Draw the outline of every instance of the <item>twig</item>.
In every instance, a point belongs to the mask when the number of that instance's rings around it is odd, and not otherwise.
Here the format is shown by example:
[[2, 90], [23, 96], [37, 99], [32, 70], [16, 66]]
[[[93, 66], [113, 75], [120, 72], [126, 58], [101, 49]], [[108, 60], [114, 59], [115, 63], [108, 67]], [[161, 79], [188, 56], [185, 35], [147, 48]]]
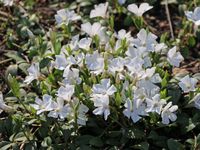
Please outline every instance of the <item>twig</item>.
[[171, 38], [174, 39], [174, 34], [172, 24], [169, 10], [168, 5], [168, 0], [166, 0], [165, 6], [167, 17], [169, 23], [171, 35]]
[[0, 61], [0, 65], [4, 63], [8, 62], [12, 60], [12, 58], [7, 59], [2, 61]]
[[3, 16], [11, 19], [12, 17], [10, 14], [2, 11], [0, 11], [0, 15], [2, 15]]

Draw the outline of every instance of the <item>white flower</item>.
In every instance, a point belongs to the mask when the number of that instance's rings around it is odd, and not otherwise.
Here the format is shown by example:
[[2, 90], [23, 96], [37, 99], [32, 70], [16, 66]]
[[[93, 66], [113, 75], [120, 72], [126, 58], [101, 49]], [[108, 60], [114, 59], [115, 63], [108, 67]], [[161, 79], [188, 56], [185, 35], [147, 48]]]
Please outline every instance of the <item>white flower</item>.
[[110, 79], [102, 79], [101, 82], [101, 84], [97, 84], [93, 85], [92, 92], [93, 90], [93, 95], [97, 95], [98, 94], [111, 96], [112, 95], [117, 91], [116, 87], [114, 85], [110, 85]]
[[177, 111], [178, 107], [177, 105], [173, 105], [172, 107], [172, 102], [169, 102], [163, 109], [161, 115], [162, 119], [162, 123], [165, 124], [169, 124], [171, 119], [171, 121], [175, 121], [177, 118], [176, 113], [175, 115], [175, 111]]
[[146, 80], [142, 79], [143, 80], [139, 80], [136, 85], [139, 89], [142, 88], [146, 89], [145, 90], [145, 94], [150, 98], [159, 93], [160, 92], [160, 88], [156, 85], [151, 82], [150, 80]]
[[157, 40], [157, 36], [150, 32], [148, 32], [144, 29], [141, 29], [137, 35], [137, 38], [135, 39], [133, 39], [133, 44], [137, 47], [145, 47], [146, 49], [146, 51], [153, 52], [151, 51], [155, 51], [155, 46], [157, 43], [156, 38]]
[[93, 85], [92, 91], [93, 91], [92, 95], [92, 99], [94, 102], [94, 106], [97, 107], [93, 112], [95, 115], [100, 115], [104, 114], [104, 118], [106, 121], [109, 114], [110, 114], [109, 105], [109, 96], [113, 95], [116, 91], [117, 90], [114, 85], [110, 85], [110, 79], [102, 79], [101, 82], [101, 84], [97, 84]]
[[123, 113], [126, 117], [131, 118], [134, 123], [135, 123], [141, 119], [141, 115], [143, 116], [148, 114], [145, 111], [146, 107], [144, 103], [143, 104], [143, 100], [139, 99], [134, 99], [132, 100], [128, 99], [125, 104], [126, 105], [124, 105], [126, 109], [123, 112]]
[[80, 84], [81, 82], [81, 78], [79, 78], [79, 70], [75, 68], [66, 67], [64, 71], [63, 76], [65, 78], [63, 82], [65, 85], [69, 84], [73, 85], [71, 84]]
[[43, 94], [43, 101], [37, 97], [35, 100], [35, 103], [37, 104], [30, 104], [30, 106], [32, 106], [36, 111], [37, 109], [37, 113], [36, 114], [38, 115], [42, 113], [43, 112], [47, 111], [51, 111], [53, 109], [52, 106], [52, 97], [49, 95], [45, 94], [44, 96]]
[[83, 60], [85, 56], [83, 53], [78, 53], [80, 54], [73, 56], [75, 55], [70, 55], [67, 59], [68, 66], [66, 67], [70, 67], [72, 65], [77, 65], [81, 67], [83, 66]]
[[100, 17], [105, 18], [106, 17], [106, 13], [108, 8], [108, 2], [104, 3], [103, 3], [93, 6], [96, 8], [92, 10], [91, 10], [90, 14], [90, 18]]
[[4, 6], [12, 6], [14, 1], [15, 0], [5, 0], [1, 1], [4, 3]]
[[127, 9], [131, 12], [135, 14], [137, 16], [141, 16], [147, 11], [153, 8], [153, 6], [151, 6], [147, 3], [141, 3], [138, 9], [138, 6], [136, 4], [132, 4], [128, 5]]
[[195, 12], [189, 11], [185, 11], [185, 15], [187, 16], [188, 20], [189, 20], [195, 23], [195, 25], [199, 26], [200, 24], [200, 7], [196, 7], [194, 11]]
[[200, 109], [200, 93], [199, 93], [191, 100], [194, 102], [194, 106], [198, 109]]
[[87, 50], [91, 49], [90, 48], [90, 46], [92, 42], [92, 39], [90, 38], [82, 38], [79, 42], [78, 44], [79, 48]]
[[158, 43], [160, 44], [155, 44], [154, 47], [155, 50], [153, 50], [157, 53], [163, 52], [162, 51], [162, 50], [167, 48], [167, 45], [163, 43]]
[[179, 81], [181, 82], [178, 83], [182, 90], [186, 93], [191, 91], [195, 91], [195, 87], [198, 81], [198, 80], [194, 78], [190, 78], [188, 74], [187, 76], [186, 76]]
[[147, 106], [146, 112], [155, 112], [159, 114], [161, 113], [162, 108], [165, 103], [166, 105], [166, 101], [164, 99], [160, 99], [160, 94], [156, 94], [153, 98], [152, 96], [152, 99], [147, 98], [146, 100]]
[[160, 83], [162, 80], [159, 74], [157, 73], [155, 73], [156, 67], [151, 67], [153, 68], [147, 68], [146, 70], [142, 71], [141, 71], [137, 74], [140, 79], [143, 79], [151, 81], [153, 83]]
[[54, 56], [56, 57], [55, 62], [55, 68], [61, 70], [63, 70], [67, 67], [68, 63], [64, 54], [62, 54]]
[[118, 0], [118, 2], [121, 6], [122, 5], [127, 1], [125, 0]]
[[7, 105], [6, 105], [3, 99], [3, 95], [1, 91], [0, 92], [0, 113], [2, 113], [4, 111], [9, 111], [13, 109], [9, 106]]
[[99, 51], [96, 51], [92, 54], [86, 54], [86, 56], [85, 61], [86, 59], [86, 64], [89, 70], [91, 70], [91, 73], [93, 73], [97, 75], [103, 72], [104, 70], [104, 58], [97, 52]]
[[66, 24], [67, 26], [70, 22], [74, 21], [82, 19], [81, 18], [80, 16], [76, 14], [73, 10], [71, 11], [64, 9], [60, 9], [62, 10], [57, 11], [57, 14], [55, 16], [56, 21], [58, 25]]
[[69, 115], [71, 112], [71, 106], [70, 108], [69, 104], [64, 105], [64, 100], [61, 98], [57, 98], [57, 102], [54, 102], [53, 100], [52, 109], [53, 107], [52, 111], [49, 112], [48, 117], [58, 118], [58, 116], [61, 120], [65, 120], [63, 119], [66, 118], [68, 114]]
[[28, 68], [27, 72], [28, 70], [29, 75], [26, 77], [24, 82], [27, 84], [30, 84], [32, 81], [36, 79], [36, 80], [39, 79], [40, 75], [40, 71], [38, 70], [40, 70], [39, 65], [39, 63], [34, 63]]
[[172, 65], [176, 67], [179, 67], [180, 66], [180, 62], [184, 60], [183, 55], [182, 57], [181, 53], [176, 51], [176, 46], [173, 47], [173, 48], [168, 51], [167, 58], [168, 62]]
[[109, 97], [108, 95], [104, 95], [98, 94], [100, 95], [97, 95], [93, 101], [94, 101], [94, 106], [97, 107], [94, 111], [93, 109], [93, 113], [96, 115], [104, 115], [104, 118], [106, 121], [110, 113], [109, 104]]
[[72, 51], [74, 51], [78, 50], [79, 46], [78, 47], [79, 39], [79, 34], [74, 36], [73, 35], [72, 39], [68, 45]]
[[136, 58], [126, 58], [125, 66], [126, 66], [131, 73], [132, 74], [137, 73], [142, 70], [143, 70], [143, 67], [142, 67], [144, 63], [144, 60], [143, 59], [139, 57], [134, 57]]
[[133, 39], [132, 35], [131, 37], [131, 32], [126, 32], [126, 30], [122, 29], [121, 30], [120, 29], [116, 35], [117, 39], [121, 40], [126, 39], [128, 41], [132, 41]]
[[91, 38], [92, 37], [99, 34], [100, 30], [102, 27], [100, 23], [99, 22], [95, 22], [95, 23], [91, 25], [91, 23], [90, 22], [86, 22], [88, 23], [81, 24], [81, 30], [88, 34]]
[[83, 104], [82, 103], [79, 105], [77, 119], [77, 123], [80, 125], [86, 125], [86, 122], [88, 119], [85, 114], [88, 112], [89, 108]]
[[65, 85], [65, 87], [62, 86], [58, 89], [57, 96], [67, 101], [70, 101], [72, 96], [74, 93], [74, 85]]
[[144, 47], [138, 47], [136, 48], [132, 46], [129, 46], [128, 49], [125, 54], [129, 57], [131, 58], [140, 57], [142, 58], [148, 55], [147, 51], [146, 53], [146, 48]]
[[88, 34], [90, 37], [94, 37], [96, 35], [99, 37], [101, 44], [104, 44], [108, 42], [109, 38], [106, 33], [106, 28], [101, 26], [102, 25], [98, 22], [95, 22], [95, 23], [91, 25], [91, 24], [92, 23], [88, 22], [81, 25], [81, 30]]
[[123, 58], [121, 57], [116, 57], [118, 58], [109, 59], [108, 62], [108, 71], [112, 73], [114, 76], [115, 72], [122, 72], [124, 69], [124, 65], [125, 63]]

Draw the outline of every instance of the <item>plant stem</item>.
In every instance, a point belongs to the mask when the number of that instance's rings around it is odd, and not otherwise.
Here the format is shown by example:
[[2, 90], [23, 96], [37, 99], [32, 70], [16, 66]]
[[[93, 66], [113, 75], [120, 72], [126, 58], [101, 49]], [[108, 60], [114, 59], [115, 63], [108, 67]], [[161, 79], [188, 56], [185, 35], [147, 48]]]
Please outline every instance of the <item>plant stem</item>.
[[13, 59], [11, 58], [7, 59], [2, 61], [0, 61], [0, 65], [10, 61]]
[[165, 6], [167, 17], [169, 23], [171, 35], [171, 37], [174, 41], [174, 35], [173, 28], [170, 15], [168, 4], [168, 0], [166, 0]]

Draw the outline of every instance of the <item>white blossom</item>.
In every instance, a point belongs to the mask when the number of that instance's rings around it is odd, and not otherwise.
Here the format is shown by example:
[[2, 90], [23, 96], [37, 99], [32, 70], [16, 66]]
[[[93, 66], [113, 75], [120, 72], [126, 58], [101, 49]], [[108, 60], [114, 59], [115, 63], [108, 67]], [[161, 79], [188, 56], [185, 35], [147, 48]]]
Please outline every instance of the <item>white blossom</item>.
[[81, 103], [78, 108], [77, 123], [80, 125], [86, 125], [86, 122], [88, 119], [85, 114], [88, 112], [89, 108], [83, 104]]
[[142, 47], [146, 48], [147, 53], [148, 52], [152, 52], [155, 51], [155, 46], [157, 43], [156, 38], [157, 40], [157, 36], [150, 32], [148, 32], [144, 29], [141, 29], [137, 35], [137, 37], [135, 40], [134, 38], [132, 43], [137, 47]]
[[88, 22], [81, 25], [81, 30], [88, 34], [90, 37], [94, 37], [95, 35], [99, 37], [101, 43], [104, 44], [108, 42], [109, 38], [106, 33], [106, 27], [100, 26], [102, 25], [98, 22], [96, 22], [91, 25], [91, 24], [92, 23]]
[[135, 123], [141, 119], [141, 116], [144, 116], [148, 114], [145, 111], [146, 107], [144, 103], [143, 104], [143, 100], [139, 99], [132, 99], [134, 100], [127, 99], [127, 100], [124, 106], [125, 106], [126, 109], [123, 112], [123, 113], [126, 117], [131, 118], [134, 123]]
[[9, 111], [13, 109], [9, 106], [7, 105], [6, 105], [3, 99], [3, 95], [1, 91], [0, 92], [0, 114], [4, 111]]
[[194, 78], [190, 78], [189, 75], [186, 75], [185, 77], [181, 79], [179, 83], [178, 83], [182, 90], [186, 93], [191, 91], [195, 91], [195, 87], [198, 81], [198, 80]]
[[185, 11], [185, 15], [187, 16], [188, 20], [189, 20], [195, 23], [195, 25], [199, 26], [200, 24], [200, 7], [196, 7], [194, 10], [194, 12], [190, 11]]
[[65, 55], [63, 54], [58, 55], [54, 56], [56, 57], [55, 62], [55, 68], [61, 70], [63, 70], [67, 67], [68, 63]]
[[96, 7], [92, 10], [91, 10], [90, 14], [90, 18], [100, 17], [105, 18], [106, 16], [107, 11], [108, 7], [108, 2], [104, 3], [103, 3], [93, 6]]
[[33, 80], [37, 79], [35, 80], [38, 80], [40, 76], [40, 72], [39, 63], [32, 63], [32, 65], [27, 69], [29, 70], [27, 70], [29, 75], [27, 76], [26, 77], [24, 82], [27, 84], [30, 84]]
[[92, 42], [92, 39], [90, 38], [82, 38], [79, 42], [78, 44], [79, 48], [87, 50], [91, 49], [90, 48], [90, 46]]
[[94, 106], [97, 107], [94, 111], [93, 109], [93, 113], [96, 115], [104, 115], [104, 118], [106, 121], [110, 113], [109, 104], [109, 97], [108, 95], [104, 95], [98, 94], [100, 95], [96, 95], [95, 98], [94, 100], [93, 98], [94, 104]]
[[143, 59], [139, 57], [134, 57], [136, 58], [126, 58], [125, 65], [131, 73], [132, 74], [137, 73], [142, 70], [143, 70], [144, 59], [143, 61]]
[[160, 94], [156, 94], [156, 95], [152, 97], [152, 99], [147, 98], [146, 101], [147, 105], [146, 112], [155, 112], [159, 114], [161, 113], [162, 108], [165, 103], [166, 105], [166, 101], [164, 99], [160, 99]]
[[30, 104], [30, 106], [32, 106], [36, 111], [37, 109], [37, 113], [36, 114], [38, 115], [42, 113], [47, 111], [51, 111], [53, 109], [52, 106], [53, 102], [52, 104], [52, 97], [49, 95], [45, 94], [44, 96], [43, 94], [43, 100], [39, 99], [41, 98], [36, 97], [35, 102], [35, 104]]
[[80, 84], [81, 82], [81, 78], [79, 78], [79, 70], [75, 68], [66, 67], [63, 73], [63, 77], [65, 78], [63, 82], [65, 85], [69, 84], [73, 85], [74, 84]]
[[99, 34], [100, 31], [102, 27], [100, 23], [98, 22], [96, 22], [91, 25], [91, 23], [90, 22], [86, 22], [88, 23], [81, 24], [81, 30], [88, 34], [91, 38], [92, 37]]
[[180, 66], [180, 62], [184, 60], [183, 55], [182, 57], [181, 53], [176, 51], [176, 46], [173, 47], [173, 48], [168, 51], [167, 58], [168, 62], [173, 66], [178, 67]]
[[75, 89], [74, 85], [70, 85], [69, 84], [65, 85], [65, 86], [66, 87], [62, 86], [58, 89], [57, 96], [67, 101], [71, 101], [71, 98], [74, 93], [74, 87]]
[[121, 5], [125, 4], [126, 0], [118, 0], [118, 3]]
[[68, 57], [67, 58], [67, 63], [68, 63], [67, 67], [70, 67], [72, 65], [77, 65], [81, 67], [83, 66], [83, 60], [85, 56], [83, 53], [80, 53], [76, 55], [71, 55]]
[[147, 3], [141, 3], [139, 7], [135, 4], [132, 4], [128, 5], [127, 9], [131, 12], [135, 14], [137, 16], [141, 16], [147, 11], [153, 8], [153, 6], [151, 6]]
[[101, 82], [101, 84], [97, 84], [93, 85], [92, 92], [93, 90], [93, 95], [97, 95], [101, 94], [102, 95], [106, 95], [110, 96], [114, 94], [117, 90], [115, 86], [110, 84], [110, 79], [102, 79]]
[[108, 71], [112, 73], [114, 76], [115, 72], [122, 72], [124, 70], [124, 66], [125, 62], [123, 58], [121, 57], [116, 57], [118, 58], [109, 59], [108, 62]]
[[101, 82], [101, 84], [97, 84], [93, 85], [92, 92], [93, 92], [91, 96], [92, 96], [92, 99], [94, 103], [94, 106], [97, 107], [93, 112], [95, 115], [100, 115], [104, 114], [104, 118], [106, 121], [109, 114], [110, 114], [109, 103], [109, 96], [112, 96], [116, 91], [117, 90], [114, 85], [110, 85], [110, 79], [102, 79]]
[[139, 79], [143, 79], [151, 81], [153, 83], [160, 83], [162, 80], [159, 74], [157, 73], [155, 73], [156, 67], [151, 67], [153, 68], [148, 68], [145, 70], [141, 71], [137, 74], [139, 78]]
[[69, 44], [68, 45], [72, 51], [74, 51], [78, 50], [79, 46], [78, 47], [79, 41], [79, 34], [74, 36], [73, 36]]
[[12, 6], [14, 1], [15, 0], [2, 0], [2, 1], [4, 4], [4, 6]]
[[92, 54], [86, 54], [86, 59], [85, 57], [86, 63], [86, 64], [88, 68], [91, 72], [92, 73], [96, 74], [97, 75], [103, 72], [104, 70], [104, 58], [97, 52], [99, 51], [96, 51]]
[[126, 30], [122, 29], [121, 30], [120, 29], [116, 35], [117, 39], [120, 40], [126, 39], [128, 41], [132, 41], [133, 39], [132, 35], [131, 37], [131, 32], [126, 32]]
[[194, 103], [194, 107], [197, 107], [195, 108], [200, 109], [200, 93], [198, 93], [192, 100]]
[[141, 79], [143, 80], [139, 80], [136, 85], [137, 87], [137, 88], [141, 89], [139, 88], [144, 88], [145, 90], [145, 94], [150, 98], [159, 93], [160, 92], [160, 88], [149, 80]]
[[56, 21], [58, 25], [66, 24], [67, 26], [70, 22], [74, 21], [82, 19], [81, 18], [80, 16], [76, 14], [73, 10], [71, 11], [64, 9], [60, 9], [62, 10], [58, 10], [56, 15], [55, 16]]
[[58, 118], [62, 120], [64, 120], [67, 116], [68, 115], [71, 113], [71, 106], [70, 108], [69, 104], [66, 104], [65, 106], [64, 101], [62, 98], [57, 98], [57, 102], [54, 101], [52, 105], [52, 110], [48, 113], [48, 117]]
[[172, 102], [169, 102], [163, 109], [161, 115], [162, 119], [162, 123], [165, 124], [169, 124], [171, 119], [171, 121], [174, 121], [178, 118], [177, 117], [175, 113], [177, 111], [178, 107], [177, 105], [173, 105], [172, 107]]

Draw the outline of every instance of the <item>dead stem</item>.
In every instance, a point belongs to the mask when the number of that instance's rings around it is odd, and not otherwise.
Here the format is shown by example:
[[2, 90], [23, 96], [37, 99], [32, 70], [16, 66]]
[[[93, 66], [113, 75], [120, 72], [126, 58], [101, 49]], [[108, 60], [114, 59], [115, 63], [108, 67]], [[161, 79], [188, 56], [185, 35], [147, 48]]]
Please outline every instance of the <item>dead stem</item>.
[[0, 61], [0, 65], [4, 63], [8, 62], [12, 60], [12, 58], [7, 59], [2, 61]]
[[165, 6], [167, 17], [169, 24], [170, 28], [171, 38], [174, 39], [174, 35], [173, 28], [170, 15], [168, 4], [168, 0], [166, 0]]

